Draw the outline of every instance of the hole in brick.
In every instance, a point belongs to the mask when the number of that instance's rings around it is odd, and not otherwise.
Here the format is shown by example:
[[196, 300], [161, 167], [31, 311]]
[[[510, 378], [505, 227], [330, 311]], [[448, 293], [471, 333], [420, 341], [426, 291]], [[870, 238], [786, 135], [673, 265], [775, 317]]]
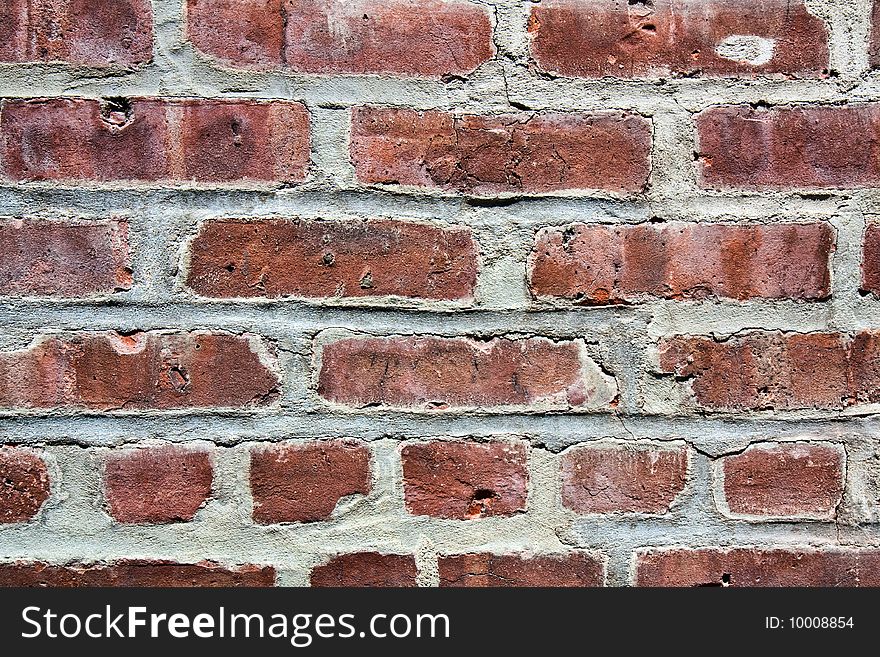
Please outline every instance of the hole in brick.
[[495, 491], [487, 489], [476, 489], [471, 499], [468, 509], [468, 516], [473, 517], [478, 517], [483, 515], [488, 512], [491, 507], [493, 501], [498, 497]]
[[235, 265], [232, 263], [228, 263], [224, 268], [227, 272], [232, 273], [234, 273], [236, 269]]
[[132, 105], [130, 99], [119, 97], [109, 97], [100, 100], [100, 113], [102, 122], [111, 129], [117, 131], [121, 130], [128, 126], [134, 118]]
[[172, 385], [175, 390], [181, 393], [187, 391], [190, 385], [190, 378], [187, 371], [179, 365], [173, 365], [169, 371], [169, 378]]
[[367, 272], [360, 280], [360, 287], [363, 289], [369, 289], [373, 288], [373, 280], [371, 272]]
[[653, 0], [628, 0], [628, 6], [645, 7], [653, 7], [654, 5]]
[[335, 256], [331, 253], [325, 253], [322, 258], [322, 263], [327, 266], [332, 266], [335, 261]]
[[241, 122], [237, 119], [233, 119], [231, 122], [231, 129], [233, 136], [233, 145], [238, 148], [242, 146], [241, 127]]
[[641, 28], [644, 32], [645, 31], [652, 33], [656, 33], [656, 26], [652, 24], [646, 24], [641, 27]]

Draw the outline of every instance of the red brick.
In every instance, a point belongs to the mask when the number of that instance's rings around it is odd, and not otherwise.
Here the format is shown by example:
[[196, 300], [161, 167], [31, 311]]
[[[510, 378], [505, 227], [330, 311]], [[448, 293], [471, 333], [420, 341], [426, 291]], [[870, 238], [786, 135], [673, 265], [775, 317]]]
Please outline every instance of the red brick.
[[544, 338], [513, 339], [499, 338], [483, 341], [466, 338], [445, 338], [429, 336], [355, 337], [332, 342], [323, 347], [317, 392], [326, 400], [359, 408], [380, 406], [432, 410], [474, 407], [532, 407], [550, 410], [582, 407], [607, 408], [617, 396], [616, 382], [599, 370], [598, 366], [583, 353], [583, 344], [577, 341], [553, 342]]
[[782, 410], [805, 409], [841, 409], [861, 403], [880, 402], [880, 333], [865, 331], [852, 336], [835, 333], [792, 334], [768, 332], [755, 332], [734, 336], [721, 342], [707, 337], [678, 336], [660, 342], [660, 363], [662, 371], [675, 373], [678, 377], [691, 380], [691, 387], [697, 404], [707, 409], [767, 409]]
[[463, 520], [494, 516], [508, 516], [525, 511], [528, 493], [528, 455], [525, 443], [500, 441], [485, 443], [450, 441], [435, 441], [426, 443], [406, 444], [401, 449], [405, 498], [407, 508], [411, 514]]
[[701, 182], [704, 186], [718, 188], [774, 189], [795, 188], [853, 188], [877, 186], [880, 182], [880, 138], [873, 137], [880, 129], [880, 104], [862, 104], [851, 106], [820, 107], [815, 106], [756, 109], [746, 106], [731, 106], [711, 108], [698, 115], [696, 120], [699, 137], [699, 155]]
[[276, 101], [271, 102], [194, 100], [172, 101], [146, 98], [99, 100], [71, 99], [4, 100], [0, 120], [5, 176], [14, 180], [183, 182], [220, 183], [238, 181], [291, 183], [302, 181], [306, 176], [310, 153], [309, 120], [307, 110], [299, 103]]
[[561, 465], [562, 481], [562, 502], [565, 507], [581, 514], [628, 513], [665, 514], [686, 486], [688, 471], [688, 451], [686, 447], [655, 444], [622, 445], [573, 447], [564, 454]]
[[640, 586], [666, 586], [681, 587], [704, 586], [767, 587], [807, 587], [828, 586], [839, 587], [880, 586], [880, 550], [853, 550], [769, 549], [737, 548], [731, 549], [709, 548], [705, 549], [677, 549], [639, 552], [636, 569], [636, 584]]
[[232, 587], [269, 587], [275, 585], [275, 570], [271, 567], [248, 565], [235, 568], [226, 568], [210, 562], [202, 562], [198, 564], [182, 564], [165, 561], [149, 561], [126, 560], [107, 564], [89, 564], [55, 565], [38, 562], [20, 562], [0, 564], [0, 586], [11, 587]]
[[642, 117], [616, 112], [588, 114], [526, 114], [495, 116], [456, 115], [435, 111], [419, 112], [408, 109], [361, 107], [352, 111], [351, 155], [359, 181], [369, 184], [389, 184], [446, 189], [476, 195], [490, 195], [498, 193], [536, 193], [560, 190], [593, 189], [630, 193], [642, 191], [648, 181], [651, 140], [651, 124]]
[[861, 288], [863, 292], [873, 293], [876, 296], [880, 296], [880, 224], [869, 224], [866, 230], [864, 241], [864, 247], [862, 265], [862, 281]]
[[819, 300], [828, 298], [831, 292], [829, 262], [835, 240], [833, 229], [827, 223], [767, 225], [706, 225], [684, 224], [667, 225], [611, 226], [577, 224], [566, 228], [545, 228], [538, 233], [530, 262], [530, 290], [535, 297], [558, 297], [590, 305], [636, 303], [652, 296], [676, 300], [724, 297], [742, 300], [753, 298]]
[[50, 496], [50, 480], [46, 464], [37, 454], [30, 450], [21, 448], [0, 447], [0, 524], [25, 522], [34, 518]]
[[4, 0], [0, 9], [0, 62], [63, 62], [95, 67], [116, 66], [132, 67], [149, 62], [152, 58], [153, 27], [151, 2], [146, 0], [27, 0]]
[[833, 519], [843, 494], [844, 480], [844, 461], [843, 450], [836, 446], [805, 443], [769, 443], [753, 445], [742, 453], [722, 459], [720, 465], [723, 481], [724, 503], [731, 514], [743, 516], [802, 517], [821, 519]]
[[217, 220], [205, 224], [191, 246], [188, 286], [198, 294], [209, 297], [260, 297], [275, 298], [288, 296], [314, 298], [395, 296], [436, 300], [472, 300], [476, 284], [478, 251], [469, 229], [461, 227], [443, 228], [430, 225], [387, 220], [351, 221], [266, 220], [262, 221]]
[[494, 55], [491, 21], [487, 10], [469, 2], [430, 0], [415, 3], [410, 0], [362, 0], [352, 3], [339, 0], [260, 0], [253, 2], [238, 0], [188, 0], [188, 37], [198, 49], [233, 68], [282, 69], [305, 73], [381, 73], [405, 76], [439, 77], [468, 74]]
[[732, 76], [777, 74], [781, 77], [819, 77], [828, 74], [828, 33], [823, 21], [809, 12], [801, 0], [654, 0], [649, 2], [601, 3], [578, 0], [545, 0], [533, 6], [529, 29], [532, 36], [532, 53], [541, 69], [568, 76], [603, 77]]
[[132, 284], [132, 272], [129, 255], [127, 223], [116, 221], [89, 222], [0, 219], [0, 253], [4, 254], [0, 266], [0, 294], [14, 296], [56, 296], [72, 298], [114, 293], [130, 289]]
[[212, 457], [208, 452], [176, 446], [159, 447], [111, 452], [104, 463], [104, 482], [105, 494], [110, 513], [116, 521], [124, 523], [167, 523], [191, 520], [211, 494], [213, 475]]
[[253, 519], [260, 524], [272, 524], [288, 522], [311, 522], [329, 519], [341, 498], [353, 495], [368, 495], [371, 489], [370, 450], [364, 445], [351, 441], [330, 441], [302, 444], [286, 444], [260, 448], [251, 452], [250, 481], [254, 502]]
[[372, 552], [339, 555], [326, 564], [314, 568], [311, 574], [311, 587], [416, 587], [417, 570], [414, 557], [407, 555], [381, 554]]
[[169, 334], [150, 332], [127, 336], [96, 332], [44, 337], [22, 351], [0, 352], [0, 408], [83, 408], [99, 411], [264, 406], [277, 398], [279, 382], [276, 375], [264, 365], [248, 337], [200, 332]]
[[605, 563], [590, 554], [576, 553], [561, 555], [527, 556], [479, 553], [439, 557], [440, 587], [604, 587], [605, 573]]

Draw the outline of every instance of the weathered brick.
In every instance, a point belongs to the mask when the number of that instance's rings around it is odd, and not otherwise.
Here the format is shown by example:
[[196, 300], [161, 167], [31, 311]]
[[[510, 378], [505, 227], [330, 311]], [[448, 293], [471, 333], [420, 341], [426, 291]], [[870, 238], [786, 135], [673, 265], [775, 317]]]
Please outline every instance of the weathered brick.
[[880, 2], [873, 0], [870, 21], [869, 50], [869, 60], [872, 68], [880, 67]]
[[25, 448], [0, 447], [0, 524], [25, 522], [35, 517], [50, 496], [50, 479], [46, 465], [37, 453]]
[[686, 486], [688, 471], [688, 451], [685, 445], [639, 444], [633, 446], [622, 444], [593, 446], [585, 445], [567, 450], [562, 459], [562, 502], [565, 507], [582, 514], [629, 513], [665, 514]]
[[662, 370], [691, 381], [690, 385], [697, 405], [708, 409], [727, 410], [748, 409], [752, 410], [841, 409], [858, 404], [880, 402], [880, 332], [863, 331], [852, 336], [838, 333], [817, 333], [801, 334], [766, 332], [750, 332], [719, 341], [706, 337], [679, 336], [660, 341], [660, 365]]
[[430, 225], [388, 220], [318, 221], [296, 220], [270, 220], [258, 221], [216, 220], [205, 224], [191, 246], [188, 286], [198, 294], [209, 297], [260, 297], [275, 298], [288, 296], [314, 298], [395, 296], [436, 300], [467, 300], [472, 298], [476, 284], [478, 250], [469, 229], [460, 227], [443, 228]]
[[204, 100], [167, 101], [153, 98], [94, 100], [68, 98], [64, 99], [4, 100], [0, 120], [4, 176], [17, 181], [49, 180], [110, 182], [115, 181], [174, 183], [190, 181], [201, 183], [258, 182], [292, 183], [302, 181], [306, 176], [310, 154], [309, 117], [303, 105], [286, 101]]
[[698, 153], [701, 182], [704, 186], [716, 188], [775, 189], [796, 188], [853, 188], [877, 186], [880, 182], [880, 137], [874, 136], [880, 133], [880, 104], [862, 104], [850, 106], [814, 106], [756, 109], [746, 106], [729, 106], [710, 108], [696, 116], [699, 138]]
[[132, 67], [149, 62], [152, 58], [153, 27], [151, 2], [146, 0], [31, 0], [4, 0], [0, 8], [0, 62], [63, 62], [95, 67], [116, 66]]
[[868, 293], [872, 293], [876, 296], [880, 296], [880, 224], [874, 223], [868, 225], [865, 233], [862, 266], [862, 276], [861, 291]]
[[279, 382], [277, 377], [260, 359], [256, 338], [226, 334], [200, 332], [169, 334], [153, 332], [128, 335], [95, 332], [44, 337], [24, 350], [0, 353], [0, 408], [81, 408], [102, 411], [258, 406], [268, 404], [278, 396]]
[[822, 20], [811, 14], [801, 0], [663, 0], [604, 3], [580, 0], [545, 0], [533, 6], [529, 27], [532, 38], [532, 53], [540, 68], [546, 71], [569, 76], [594, 77], [740, 76], [776, 74], [780, 77], [821, 77], [828, 73], [828, 32]]
[[213, 468], [211, 455], [207, 451], [169, 445], [161, 447], [114, 451], [106, 459], [104, 465], [104, 489], [111, 516], [117, 521], [123, 523], [167, 523], [191, 520], [211, 494], [213, 479]]
[[360, 408], [377, 406], [442, 410], [458, 408], [531, 407], [548, 410], [577, 408], [586, 409], [608, 409], [617, 395], [616, 380], [602, 372], [598, 365], [584, 354], [584, 344], [578, 341], [553, 342], [545, 338], [475, 340], [467, 338], [446, 338], [427, 336], [364, 337], [359, 336], [331, 342], [322, 348], [318, 392], [327, 401]]
[[338, 555], [325, 564], [314, 568], [311, 574], [311, 586], [316, 587], [405, 587], [410, 588], [416, 586], [417, 569], [414, 557], [410, 555], [382, 554], [372, 552]]
[[638, 553], [636, 571], [636, 584], [640, 586], [666, 586], [681, 587], [704, 586], [772, 587], [811, 587], [824, 586], [841, 587], [880, 586], [880, 551], [874, 550], [799, 549], [707, 548], [693, 549], [648, 550]]
[[269, 587], [275, 585], [275, 570], [271, 567], [249, 565], [233, 568], [226, 568], [210, 562], [203, 562], [196, 564], [183, 564], [166, 561], [151, 561], [126, 560], [107, 564], [86, 564], [54, 565], [38, 562], [19, 562], [0, 564], [0, 586], [11, 587], [240, 587]]
[[697, 299], [724, 297], [742, 300], [753, 298], [819, 300], [829, 298], [831, 291], [829, 258], [834, 249], [834, 231], [827, 223], [764, 225], [697, 225], [693, 224], [614, 226], [576, 224], [565, 228], [546, 228], [539, 231], [530, 260], [530, 290], [535, 297], [558, 297], [589, 305], [636, 303], [652, 296], [670, 299]]
[[302, 444], [287, 444], [258, 448], [251, 452], [250, 480], [254, 503], [253, 519], [260, 524], [273, 524], [287, 522], [311, 522], [329, 519], [341, 498], [355, 494], [368, 495], [371, 489], [370, 452], [366, 446], [352, 441], [330, 441]]
[[306, 73], [380, 73], [405, 76], [439, 77], [465, 75], [493, 56], [492, 26], [488, 11], [476, 5], [456, 0], [383, 0], [260, 0], [253, 2], [238, 0], [188, 0], [188, 36], [197, 48], [232, 68], [283, 69]]
[[820, 519], [833, 519], [843, 494], [844, 482], [844, 454], [842, 448], [829, 444], [791, 443], [760, 443], [752, 446], [740, 454], [724, 458], [720, 462], [719, 471], [722, 475], [724, 505], [729, 513], [739, 516], [796, 517]]
[[525, 511], [528, 493], [528, 452], [523, 442], [496, 441], [485, 443], [454, 441], [433, 441], [425, 443], [405, 444], [401, 449], [405, 500], [408, 511], [413, 514], [463, 520], [492, 516], [508, 516]]
[[561, 555], [546, 555], [532, 556], [478, 553], [439, 557], [439, 567], [440, 587], [604, 587], [605, 575], [605, 565], [603, 560], [587, 553], [573, 553]]
[[438, 188], [477, 195], [504, 193], [537, 193], [561, 190], [594, 189], [628, 193], [640, 192], [647, 183], [650, 170], [651, 127], [647, 120], [639, 116], [617, 112], [586, 114], [526, 114], [495, 116], [459, 115], [436, 111], [421, 112], [399, 108], [359, 107], [352, 111], [351, 155], [358, 178], [362, 183]]
[[128, 290], [132, 284], [132, 273], [129, 252], [127, 223], [118, 221], [91, 222], [5, 219], [0, 219], [0, 253], [4, 253], [0, 265], [0, 295], [31, 296], [86, 297]]

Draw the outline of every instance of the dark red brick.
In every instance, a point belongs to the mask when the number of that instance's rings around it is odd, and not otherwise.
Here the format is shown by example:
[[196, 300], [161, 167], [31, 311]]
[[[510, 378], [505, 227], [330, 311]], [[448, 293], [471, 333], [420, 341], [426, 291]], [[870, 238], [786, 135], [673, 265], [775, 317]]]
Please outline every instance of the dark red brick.
[[368, 495], [371, 489], [370, 452], [368, 447], [354, 441], [329, 441], [303, 444], [285, 444], [255, 449], [251, 455], [250, 480], [254, 503], [253, 517], [256, 522], [266, 524], [289, 522], [311, 522], [329, 519], [341, 498], [355, 494]]
[[492, 516], [508, 516], [525, 511], [528, 494], [528, 451], [523, 442], [494, 442], [484, 443], [453, 441], [434, 441], [426, 443], [405, 444], [401, 449], [406, 507], [412, 514], [464, 520]]
[[634, 303], [653, 297], [681, 300], [724, 297], [742, 300], [753, 298], [819, 300], [829, 298], [831, 291], [829, 261], [835, 242], [834, 230], [827, 223], [764, 225], [699, 225], [693, 224], [621, 226], [584, 225], [578, 224], [565, 228], [546, 228], [538, 233], [530, 261], [530, 290], [535, 297], [558, 297], [589, 305]]
[[472, 298], [476, 284], [478, 249], [468, 228], [442, 228], [430, 225], [388, 220], [352, 221], [267, 220], [261, 221], [217, 220], [205, 224], [191, 246], [188, 286], [202, 296], [219, 298], [234, 297], [295, 297], [318, 298], [395, 296], [436, 300], [466, 300]]
[[862, 281], [861, 288], [863, 292], [872, 293], [876, 296], [880, 296], [880, 224], [869, 224], [865, 232], [862, 265]]
[[25, 522], [35, 517], [50, 496], [50, 479], [45, 462], [34, 452], [24, 448], [0, 447], [0, 524]]
[[440, 587], [604, 587], [605, 575], [604, 561], [588, 554], [576, 553], [561, 555], [526, 556], [518, 555], [499, 555], [483, 553], [439, 557]]
[[351, 153], [358, 178], [362, 183], [437, 188], [479, 195], [513, 192], [541, 193], [559, 190], [594, 189], [630, 193], [643, 191], [650, 171], [651, 126], [647, 120], [638, 116], [616, 112], [589, 114], [527, 114], [496, 116], [457, 115], [435, 111], [419, 112], [407, 109], [370, 107], [353, 109]]
[[382, 554], [371, 552], [339, 555], [331, 559], [328, 563], [314, 568], [311, 574], [311, 587], [416, 587], [417, 570], [414, 557], [406, 555]]

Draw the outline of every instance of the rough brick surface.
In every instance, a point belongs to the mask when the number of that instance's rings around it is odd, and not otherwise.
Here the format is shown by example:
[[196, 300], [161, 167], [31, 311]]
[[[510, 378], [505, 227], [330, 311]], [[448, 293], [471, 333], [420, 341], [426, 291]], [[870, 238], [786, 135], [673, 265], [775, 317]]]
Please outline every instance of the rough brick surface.
[[867, 227], [864, 239], [862, 267], [862, 280], [861, 289], [865, 292], [869, 292], [880, 297], [880, 224], [874, 223]]
[[238, 0], [188, 0], [188, 36], [197, 48], [232, 68], [283, 69], [307, 73], [384, 73], [393, 75], [435, 77], [465, 75], [493, 56], [492, 26], [488, 11], [474, 4], [460, 1], [366, 0], [260, 0], [253, 2]]
[[434, 187], [477, 195], [501, 193], [535, 193], [574, 189], [595, 189], [627, 193], [640, 192], [647, 183], [650, 168], [648, 158], [651, 145], [651, 125], [642, 117], [614, 112], [590, 114], [529, 114], [494, 116], [460, 115], [434, 111], [419, 112], [407, 109], [363, 107], [352, 110], [351, 154], [359, 180], [368, 184]]
[[250, 565], [233, 568], [227, 568], [208, 562], [193, 564], [127, 560], [108, 564], [75, 564], [63, 566], [36, 562], [20, 562], [0, 564], [0, 586], [13, 587], [239, 587], [269, 587], [275, 585], [275, 572], [274, 568]]
[[404, 490], [407, 509], [413, 514], [463, 520], [492, 516], [508, 516], [525, 510], [528, 493], [528, 454], [524, 443], [500, 442], [481, 443], [452, 441], [435, 441], [427, 443], [405, 445], [401, 449]]
[[689, 380], [697, 404], [708, 409], [730, 410], [743, 409], [759, 410], [764, 409], [786, 410], [797, 409], [842, 409], [853, 405], [880, 401], [880, 333], [865, 331], [852, 336], [835, 333], [817, 333], [803, 334], [755, 332], [735, 336], [723, 341], [702, 337], [675, 337], [662, 341], [660, 347], [660, 365], [663, 370]]
[[603, 561], [589, 554], [577, 553], [562, 555], [529, 556], [478, 553], [440, 557], [439, 562], [440, 587], [596, 587], [604, 585], [605, 569]]
[[530, 264], [530, 290], [535, 297], [558, 297], [589, 305], [631, 303], [653, 296], [670, 299], [697, 299], [724, 297], [742, 300], [756, 298], [785, 298], [816, 300], [828, 298], [831, 291], [829, 259], [834, 247], [834, 231], [829, 225], [816, 223], [766, 226], [746, 225], [599, 226], [578, 224], [565, 228], [545, 228], [538, 233]]
[[31, 0], [4, 0], [0, 9], [0, 62], [64, 62], [94, 67], [117, 66], [131, 67], [149, 62], [152, 58], [153, 24], [151, 2], [146, 0]]
[[803, 2], [783, 0], [654, 0], [650, 2], [604, 3], [580, 0], [545, 0], [533, 8], [529, 25], [533, 55], [541, 69], [569, 76], [598, 77], [633, 77], [762, 75], [777, 74], [781, 76], [818, 77], [828, 73], [828, 33], [822, 20], [810, 13]]
[[0, 524], [25, 522], [35, 517], [50, 496], [50, 479], [45, 462], [34, 452], [25, 448], [0, 447]]
[[872, 3], [870, 22], [869, 47], [869, 60], [872, 68], [880, 67], [880, 4], [874, 0]]
[[317, 392], [328, 401], [355, 407], [381, 406], [438, 410], [472, 407], [498, 407], [531, 406], [549, 409], [574, 407], [607, 408], [616, 396], [617, 386], [612, 378], [602, 373], [592, 360], [583, 354], [583, 345], [576, 342], [553, 342], [540, 338], [516, 340], [501, 338], [480, 342], [465, 338], [401, 337], [357, 337], [338, 340], [324, 345]]
[[86, 333], [47, 337], [20, 351], [0, 352], [0, 408], [85, 408], [100, 411], [150, 409], [156, 410], [204, 407], [244, 407], [268, 404], [277, 397], [279, 383], [276, 376], [260, 359], [255, 342], [244, 336], [205, 333], [167, 334], [149, 332], [126, 335], [111, 333]]
[[416, 587], [417, 568], [414, 557], [407, 555], [383, 554], [370, 552], [342, 555], [335, 557], [325, 564], [315, 567], [311, 574], [311, 586], [316, 587]]
[[371, 489], [370, 450], [357, 442], [329, 441], [299, 445], [288, 444], [257, 449], [251, 453], [250, 482], [254, 503], [253, 518], [260, 524], [271, 524], [287, 522], [311, 522], [329, 519], [341, 498], [353, 495], [367, 495]]
[[710, 107], [695, 118], [699, 135], [698, 151], [701, 181], [704, 186], [716, 188], [777, 189], [792, 188], [853, 188], [877, 186], [880, 182], [880, 139], [874, 137], [880, 126], [880, 104], [862, 104], [846, 107], [815, 106], [756, 109], [746, 106]]
[[686, 486], [688, 471], [688, 452], [684, 446], [640, 445], [635, 447], [619, 445], [609, 446], [587, 446], [572, 448], [562, 458], [562, 502], [565, 507], [582, 514], [612, 513], [616, 512], [658, 514], [666, 513]]
[[192, 244], [188, 285], [198, 294], [209, 297], [260, 297], [275, 298], [288, 296], [314, 298], [395, 296], [436, 300], [466, 300], [472, 298], [476, 284], [478, 249], [467, 228], [442, 228], [430, 225], [385, 220], [333, 222], [297, 220], [277, 220], [253, 222], [218, 220], [205, 224]]
[[21, 181], [42, 180], [107, 182], [111, 181], [227, 183], [240, 182], [299, 182], [305, 178], [310, 155], [309, 117], [301, 103], [277, 101], [273, 102], [196, 100], [170, 101], [154, 98], [100, 100], [50, 99], [4, 100], [0, 121], [4, 176]]
[[47, 221], [36, 219], [0, 219], [0, 253], [4, 254], [0, 266], [0, 295], [28, 296], [86, 297], [128, 290], [133, 285], [128, 240], [128, 225], [124, 222], [87, 222]]
[[880, 550], [797, 550], [740, 548], [736, 549], [680, 549], [648, 551], [639, 554], [636, 572], [636, 584], [640, 586], [671, 586], [680, 587], [724, 585], [746, 587], [798, 586], [873, 587], [880, 585]]
[[178, 446], [166, 446], [144, 449], [115, 451], [108, 456], [104, 465], [104, 489], [110, 515], [119, 523], [166, 523], [191, 520], [211, 494], [213, 478], [213, 467], [210, 453]]
[[723, 480], [723, 499], [729, 513], [740, 516], [801, 517], [832, 520], [841, 501], [844, 487], [845, 459], [843, 450], [838, 446], [802, 443], [769, 443], [753, 445], [742, 453], [722, 459], [720, 470]]

